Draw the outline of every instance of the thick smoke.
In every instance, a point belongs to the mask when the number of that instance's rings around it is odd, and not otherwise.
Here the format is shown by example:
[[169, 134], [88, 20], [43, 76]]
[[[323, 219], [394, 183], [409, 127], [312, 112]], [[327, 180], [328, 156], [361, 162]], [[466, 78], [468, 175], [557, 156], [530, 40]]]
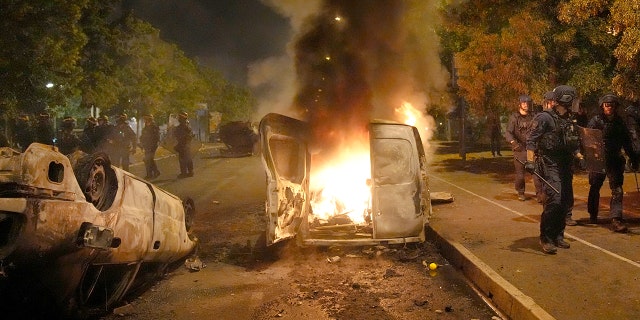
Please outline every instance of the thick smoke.
[[[292, 28], [295, 32], [288, 54], [294, 61], [290, 69], [294, 76], [287, 78], [295, 84], [287, 86], [289, 93], [272, 96], [292, 98], [286, 105], [294, 108], [296, 117], [309, 121], [312, 129], [315, 149], [324, 150], [341, 147], [344, 141], [350, 141], [366, 135], [366, 127], [372, 119], [403, 121], [395, 111], [407, 101], [424, 114], [430, 104], [445, 87], [448, 76], [439, 63], [437, 39], [434, 26], [438, 23], [434, 0], [383, 0], [369, 1], [347, 0], [327, 0], [302, 8], [293, 5], [297, 1], [275, 0], [263, 0], [292, 21]], [[277, 70], [279, 80], [287, 79], [284, 65], [275, 69], [265, 67], [266, 61], [253, 66], [253, 70]], [[268, 83], [269, 77], [254, 75], [251, 79], [261, 79], [257, 83]], [[432, 121], [427, 124], [433, 129]], [[281, 63], [289, 60], [276, 60]], [[423, 140], [430, 138], [423, 135]]]

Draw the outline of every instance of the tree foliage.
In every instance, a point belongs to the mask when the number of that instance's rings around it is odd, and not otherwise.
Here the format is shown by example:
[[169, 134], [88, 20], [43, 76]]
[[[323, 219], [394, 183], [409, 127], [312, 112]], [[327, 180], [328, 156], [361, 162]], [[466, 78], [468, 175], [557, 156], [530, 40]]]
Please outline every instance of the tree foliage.
[[613, 91], [629, 101], [638, 101], [640, 92], [639, 84], [640, 18], [640, 5], [636, 1], [614, 0], [549, 0], [533, 1], [469, 0], [465, 1], [448, 1], [440, 8], [445, 22], [439, 31], [444, 49], [442, 55], [443, 61], [455, 57], [458, 76], [458, 94], [467, 101], [473, 113], [483, 115], [489, 112], [503, 112], [514, 109], [519, 94], [530, 94], [537, 102], [545, 92], [560, 84], [569, 84], [576, 87], [581, 95], [583, 103], [592, 104], [604, 93]]
[[[242, 120], [249, 119], [255, 104], [249, 91], [244, 88], [229, 84], [218, 72], [199, 65], [175, 45], [163, 40], [158, 29], [129, 13], [120, 13], [120, 0], [45, 1], [41, 0], [3, 0], [0, 6], [0, 23], [3, 31], [0, 35], [0, 110], [13, 114], [21, 112], [34, 113], [46, 110], [68, 114], [77, 113], [88, 114], [87, 108], [98, 107], [104, 115], [125, 112], [138, 117], [146, 113], [165, 114], [183, 111], [193, 112], [204, 104], [210, 105], [210, 111], [230, 112], [225, 117]], [[53, 87], [47, 88], [46, 83], [52, 83]]]

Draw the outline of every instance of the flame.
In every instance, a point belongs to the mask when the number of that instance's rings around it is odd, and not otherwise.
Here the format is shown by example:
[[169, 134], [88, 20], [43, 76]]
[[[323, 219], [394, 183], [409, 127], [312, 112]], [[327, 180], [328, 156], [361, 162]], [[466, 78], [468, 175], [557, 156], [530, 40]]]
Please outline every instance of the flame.
[[411, 103], [405, 101], [401, 104], [402, 105], [394, 110], [404, 118], [402, 122], [405, 124], [409, 125], [414, 126], [416, 125], [420, 116], [420, 115], [419, 111], [415, 109]]
[[[369, 221], [371, 209], [371, 163], [368, 136], [367, 136], [358, 141], [352, 141], [349, 145], [342, 148], [337, 155], [323, 161], [317, 158], [312, 159], [312, 170], [310, 179], [311, 205], [313, 214], [309, 217], [311, 221], [316, 220], [322, 224], [330, 223], [330, 219], [338, 215], [347, 215], [353, 224], [363, 224]], [[403, 102], [400, 107], [395, 109], [399, 119], [405, 124], [415, 126], [424, 123], [424, 116], [408, 102]], [[419, 131], [426, 130], [426, 125], [422, 130], [418, 127]]]
[[317, 167], [312, 166], [313, 170], [310, 181], [311, 203], [314, 217], [320, 221], [325, 222], [335, 215], [346, 214], [354, 224], [364, 223], [370, 208], [371, 190], [367, 182], [370, 181], [371, 172], [369, 147], [368, 142], [362, 142], [357, 145], [342, 149], [337, 156]]

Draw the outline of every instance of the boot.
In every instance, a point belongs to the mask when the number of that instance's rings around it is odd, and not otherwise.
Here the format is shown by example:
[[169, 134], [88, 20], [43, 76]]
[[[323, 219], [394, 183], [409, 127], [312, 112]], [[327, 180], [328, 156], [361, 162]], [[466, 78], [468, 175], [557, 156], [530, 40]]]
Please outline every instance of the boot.
[[628, 230], [627, 226], [624, 224], [620, 218], [613, 218], [611, 223], [611, 227], [614, 232], [622, 233], [626, 233]]
[[554, 243], [548, 240], [545, 236], [541, 236], [540, 243], [542, 247], [542, 251], [547, 254], [554, 254], [557, 252], [557, 248], [554, 244]]
[[567, 215], [565, 219], [565, 224], [568, 226], [575, 226], [579, 224], [574, 220], [573, 220], [571, 215]]
[[565, 239], [562, 238], [558, 238], [554, 243], [556, 247], [566, 249], [570, 248], [570, 244], [563, 240]]

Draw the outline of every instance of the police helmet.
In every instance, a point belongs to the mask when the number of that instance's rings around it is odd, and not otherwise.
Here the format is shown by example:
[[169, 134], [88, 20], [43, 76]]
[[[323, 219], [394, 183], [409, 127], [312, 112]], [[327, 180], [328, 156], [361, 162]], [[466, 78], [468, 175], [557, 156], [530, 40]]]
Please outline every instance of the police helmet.
[[619, 105], [619, 101], [617, 96], [611, 93], [607, 93], [609, 94], [606, 94], [600, 98], [598, 103], [601, 108], [604, 103], [608, 103], [611, 104], [615, 107], [617, 107]]
[[86, 119], [86, 121], [88, 124], [95, 125], [97, 124], [97, 119], [94, 117], [90, 117]]
[[183, 119], [187, 119], [188, 117], [188, 113], [183, 111], [184, 112], [180, 112], [178, 116], [179, 118]]
[[123, 113], [119, 115], [117, 119], [117, 122], [122, 123], [126, 122], [128, 117], [127, 118], [127, 114]]
[[571, 105], [573, 101], [576, 97], [577, 93], [576, 89], [570, 86], [566, 85], [561, 85], [553, 89], [554, 94], [555, 92], [555, 101], [560, 104], [565, 106], [570, 105]]
[[526, 95], [520, 95], [519, 97], [519, 101], [520, 103], [527, 102], [525, 103], [530, 103], [532, 102], [532, 98], [530, 96]]
[[553, 91], [549, 91], [545, 93], [543, 97], [544, 100], [552, 101], [555, 100], [555, 93]]
[[103, 121], [108, 122], [108, 117], [105, 115], [100, 115], [97, 120], [99, 121]]

